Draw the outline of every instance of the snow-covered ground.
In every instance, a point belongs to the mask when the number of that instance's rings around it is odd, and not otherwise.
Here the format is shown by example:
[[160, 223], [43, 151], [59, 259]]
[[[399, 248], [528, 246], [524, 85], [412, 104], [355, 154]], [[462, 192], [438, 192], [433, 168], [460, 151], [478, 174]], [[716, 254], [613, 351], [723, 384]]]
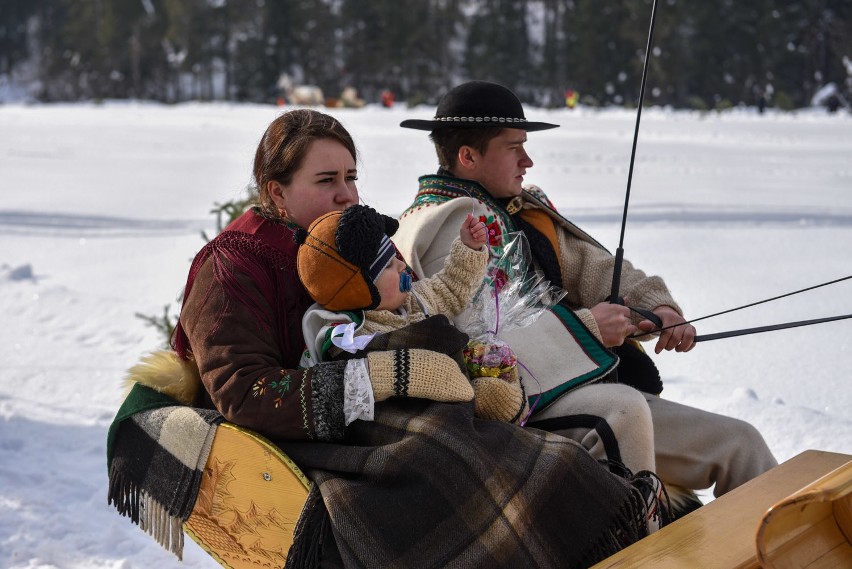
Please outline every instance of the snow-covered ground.
[[[106, 504], [105, 432], [120, 402], [123, 371], [162, 339], [134, 313], [157, 315], [180, 294], [191, 258], [203, 243], [199, 230], [213, 231], [212, 204], [241, 197], [250, 180], [254, 149], [264, 128], [282, 110], [274, 107], [215, 104], [162, 105], [109, 103], [101, 105], [0, 106], [0, 494], [0, 568], [131, 568], [179, 566], [178, 561]], [[720, 115], [650, 110], [643, 113], [625, 244], [626, 257], [645, 270], [663, 275], [689, 316], [696, 317], [849, 275], [852, 265], [852, 117], [811, 111], [788, 115], [737, 110]], [[690, 354], [664, 354], [655, 358], [665, 377], [665, 397], [753, 422], [782, 462], [807, 448], [852, 453], [852, 320], [699, 344]], [[617, 247], [635, 115], [627, 110], [529, 111], [529, 118], [559, 123], [563, 128], [529, 135], [528, 149], [536, 163], [526, 180], [544, 187], [559, 208], [613, 250]], [[353, 133], [361, 151], [360, 186], [364, 201], [391, 215], [400, 213], [413, 196], [417, 176], [434, 171], [436, 164], [426, 133], [398, 128], [401, 119], [430, 117], [434, 109], [371, 108], [333, 111]], [[698, 324], [699, 334], [852, 312], [852, 280]], [[218, 566], [189, 541], [184, 566]]]

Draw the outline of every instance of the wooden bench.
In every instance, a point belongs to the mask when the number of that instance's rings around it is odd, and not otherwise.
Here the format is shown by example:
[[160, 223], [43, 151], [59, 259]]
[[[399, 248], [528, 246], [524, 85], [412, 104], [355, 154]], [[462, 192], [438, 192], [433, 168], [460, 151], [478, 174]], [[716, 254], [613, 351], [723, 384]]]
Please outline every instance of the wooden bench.
[[[759, 569], [764, 561], [766, 568], [852, 567], [849, 544], [852, 539], [852, 522], [850, 518], [850, 501], [852, 494], [852, 456], [822, 451], [808, 450], [605, 560], [594, 565], [592, 569], [634, 569], [652, 567], [659, 569]], [[814, 544], [803, 558], [793, 557], [793, 551], [809, 544]], [[807, 565], [806, 559], [821, 557], [828, 561], [829, 565]], [[758, 561], [756, 539], [761, 541], [765, 551], [763, 560]], [[795, 511], [812, 507], [813, 515]], [[820, 543], [814, 536], [822, 537], [831, 534]], [[831, 524], [837, 524], [836, 532], [830, 528]], [[793, 564], [778, 564], [791, 559]], [[844, 536], [845, 544], [837, 536]]]

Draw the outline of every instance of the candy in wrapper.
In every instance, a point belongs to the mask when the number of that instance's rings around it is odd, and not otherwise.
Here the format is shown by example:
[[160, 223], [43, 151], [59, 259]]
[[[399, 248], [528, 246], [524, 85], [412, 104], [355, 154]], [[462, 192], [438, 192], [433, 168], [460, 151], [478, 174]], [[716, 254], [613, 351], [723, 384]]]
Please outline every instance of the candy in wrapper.
[[471, 340], [464, 351], [464, 355], [468, 371], [472, 378], [481, 377], [498, 377], [510, 382], [517, 374], [516, 365], [517, 361], [514, 354], [507, 344], [498, 339], [494, 338], [487, 342], [480, 340]]

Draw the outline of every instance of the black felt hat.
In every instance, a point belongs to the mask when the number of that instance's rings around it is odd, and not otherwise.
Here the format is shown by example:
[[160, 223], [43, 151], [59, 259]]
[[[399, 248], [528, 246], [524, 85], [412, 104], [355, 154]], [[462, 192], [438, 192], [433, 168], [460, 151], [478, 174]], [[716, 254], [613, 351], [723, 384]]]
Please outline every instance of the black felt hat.
[[513, 128], [528, 131], [536, 131], [556, 128], [560, 125], [541, 122], [529, 122], [525, 117], [520, 100], [511, 90], [499, 84], [483, 81], [470, 81], [453, 88], [442, 97], [437, 107], [435, 117], [431, 120], [408, 119], [399, 125], [406, 128], [431, 131], [444, 128], [483, 128], [494, 127]]

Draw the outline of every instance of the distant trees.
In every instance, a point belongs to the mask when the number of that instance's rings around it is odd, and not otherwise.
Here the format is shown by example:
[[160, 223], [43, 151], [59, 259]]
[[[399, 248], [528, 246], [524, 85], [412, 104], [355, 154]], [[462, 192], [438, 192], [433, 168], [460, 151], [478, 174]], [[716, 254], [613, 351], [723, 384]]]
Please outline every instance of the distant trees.
[[406, 98], [424, 99], [444, 90], [458, 74], [460, 65], [458, 39], [463, 30], [464, 20], [458, 0], [421, 0], [410, 2], [395, 0], [340, 0], [339, 28], [340, 54], [342, 63], [341, 81], [356, 87], [367, 100], [378, 101], [382, 89], [389, 89]]
[[[450, 86], [468, 78], [492, 79], [515, 89], [525, 101], [541, 105], [563, 105], [565, 89], [576, 89], [587, 104], [635, 105], [651, 9], [651, 0], [224, 0], [3, 0], [0, 16], [0, 74], [9, 75], [19, 66], [37, 67], [39, 99], [48, 100], [143, 98], [172, 102], [190, 99], [274, 101], [279, 74], [287, 72], [297, 83], [316, 84], [333, 97], [350, 84], [368, 101], [377, 101], [383, 89], [393, 90], [398, 100], [433, 102]], [[847, 94], [850, 88], [842, 57], [852, 58], [852, 2], [845, 0], [784, 1], [780, 0], [658, 0], [658, 16], [646, 98], [649, 103], [710, 108], [754, 101], [758, 92], [774, 92], [774, 101], [780, 106], [802, 106], [821, 87], [832, 80]]]

